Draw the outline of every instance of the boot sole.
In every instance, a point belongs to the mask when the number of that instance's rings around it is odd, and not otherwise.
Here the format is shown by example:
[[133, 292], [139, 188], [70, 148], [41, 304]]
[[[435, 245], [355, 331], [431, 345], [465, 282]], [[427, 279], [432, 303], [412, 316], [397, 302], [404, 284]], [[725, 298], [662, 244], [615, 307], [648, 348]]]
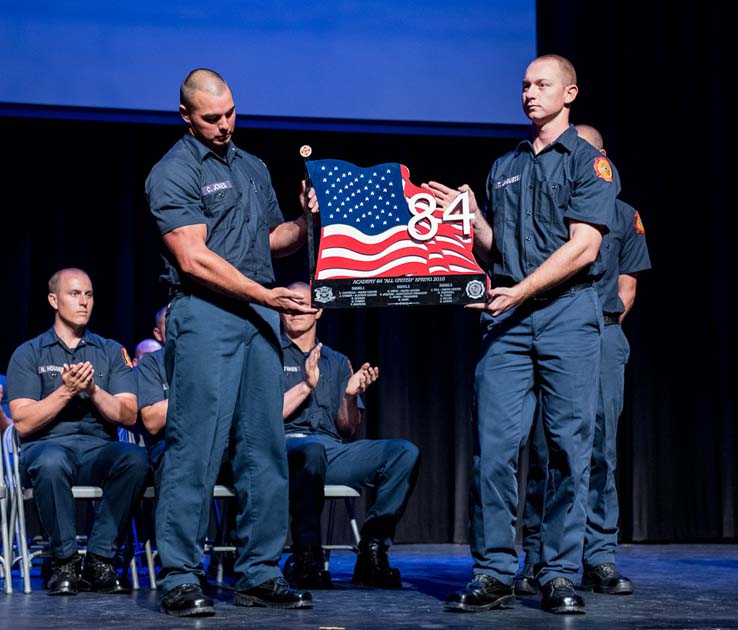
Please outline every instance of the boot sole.
[[278, 609], [287, 609], [308, 608], [312, 607], [312, 600], [305, 600], [293, 602], [278, 603], [276, 602], [269, 602], [257, 597], [251, 596], [236, 592], [233, 601], [234, 605], [247, 607], [251, 607], [255, 606]]
[[177, 610], [170, 610], [160, 604], [160, 612], [175, 617], [203, 617], [215, 615], [215, 606], [210, 606], [194, 607], [189, 609]]
[[48, 595], [53, 597], [68, 596], [76, 596], [78, 593], [78, 591], [66, 590], [60, 590], [58, 591], [48, 591]]
[[447, 602], [443, 605], [445, 610], [455, 612], [483, 612], [495, 609], [507, 609], [514, 608], [515, 604], [515, 599], [514, 595], [506, 595], [489, 604], [477, 606], [477, 605], [464, 604], [463, 602]]
[[629, 595], [633, 594], [633, 587], [631, 586], [618, 584], [617, 586], [609, 588], [598, 586], [591, 586], [587, 588], [597, 593], [613, 595]]
[[622, 581], [612, 587], [607, 587], [590, 583], [583, 583], [581, 587], [584, 590], [593, 591], [600, 594], [621, 595], [631, 595], [634, 591], [632, 584], [628, 581]]
[[555, 614], [585, 614], [585, 609], [583, 606], [575, 605], [562, 605], [557, 607], [547, 608], [542, 608], [547, 612]]

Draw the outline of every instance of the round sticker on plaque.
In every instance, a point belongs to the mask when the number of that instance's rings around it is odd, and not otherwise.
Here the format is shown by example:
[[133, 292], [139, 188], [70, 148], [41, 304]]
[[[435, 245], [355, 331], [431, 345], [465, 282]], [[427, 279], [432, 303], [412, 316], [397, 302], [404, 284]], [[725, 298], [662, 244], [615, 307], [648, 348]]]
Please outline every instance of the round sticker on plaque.
[[316, 302], [326, 303], [334, 300], [335, 298], [331, 287], [324, 286], [317, 288], [314, 292], [314, 298]]
[[484, 285], [481, 281], [477, 280], [472, 280], [467, 283], [465, 291], [468, 297], [472, 299], [478, 299], [482, 297], [485, 293], [485, 289]]

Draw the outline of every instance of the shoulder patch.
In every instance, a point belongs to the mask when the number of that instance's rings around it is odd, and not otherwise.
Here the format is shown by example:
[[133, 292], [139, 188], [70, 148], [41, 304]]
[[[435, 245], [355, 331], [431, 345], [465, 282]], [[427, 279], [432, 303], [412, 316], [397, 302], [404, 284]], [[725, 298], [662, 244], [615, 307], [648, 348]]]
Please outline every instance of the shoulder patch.
[[129, 368], [132, 368], [133, 366], [132, 362], [124, 346], [121, 349], [121, 353], [124, 361]]
[[613, 178], [613, 173], [612, 168], [608, 160], [605, 157], [599, 156], [594, 159], [594, 169], [597, 176], [598, 177], [610, 183], [612, 182]]
[[642, 220], [638, 211], [636, 211], [634, 217], [634, 225], [635, 231], [639, 234], [645, 234], [645, 229]]

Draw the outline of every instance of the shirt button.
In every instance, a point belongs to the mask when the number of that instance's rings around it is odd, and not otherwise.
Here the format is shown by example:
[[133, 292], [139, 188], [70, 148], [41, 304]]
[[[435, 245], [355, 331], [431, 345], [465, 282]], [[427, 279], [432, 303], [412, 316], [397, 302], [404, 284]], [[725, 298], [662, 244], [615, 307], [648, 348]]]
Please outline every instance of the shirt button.
[[528, 241], [532, 240], [531, 239], [531, 237], [530, 236], [526, 236], [525, 240]]
[[527, 215], [531, 215], [532, 213], [529, 209], [526, 213]]

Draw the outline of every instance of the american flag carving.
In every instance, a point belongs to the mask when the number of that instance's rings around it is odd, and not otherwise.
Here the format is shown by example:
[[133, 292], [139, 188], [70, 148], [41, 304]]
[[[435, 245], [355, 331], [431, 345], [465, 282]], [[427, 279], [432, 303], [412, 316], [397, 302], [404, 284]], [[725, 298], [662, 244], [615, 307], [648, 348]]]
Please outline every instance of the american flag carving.
[[321, 235], [314, 279], [321, 280], [376, 277], [423, 276], [483, 273], [472, 254], [473, 238], [471, 230], [465, 235], [462, 220], [443, 220], [443, 210], [436, 207], [430, 191], [410, 183], [408, 168], [398, 163], [389, 163], [363, 168], [344, 161], [328, 159], [307, 162], [308, 171], [320, 205]]

